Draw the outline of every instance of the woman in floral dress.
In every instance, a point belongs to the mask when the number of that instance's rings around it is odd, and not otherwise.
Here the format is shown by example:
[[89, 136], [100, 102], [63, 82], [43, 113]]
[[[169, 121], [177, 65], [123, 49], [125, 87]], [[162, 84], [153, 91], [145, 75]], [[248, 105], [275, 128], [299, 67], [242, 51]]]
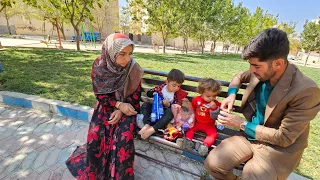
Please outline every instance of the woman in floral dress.
[[124, 34], [115, 33], [108, 36], [103, 44], [101, 56], [93, 62], [91, 75], [94, 93], [98, 101], [97, 101], [88, 131], [87, 144], [78, 147], [69, 158], [66, 163], [69, 170], [77, 179], [86, 180], [98, 180], [121, 179], [125, 180], [134, 179], [134, 173], [133, 169], [134, 161], [134, 134], [136, 130], [136, 115], [140, 108], [139, 102], [141, 94], [141, 81], [143, 73], [142, 69], [131, 57], [134, 46], [132, 41]]

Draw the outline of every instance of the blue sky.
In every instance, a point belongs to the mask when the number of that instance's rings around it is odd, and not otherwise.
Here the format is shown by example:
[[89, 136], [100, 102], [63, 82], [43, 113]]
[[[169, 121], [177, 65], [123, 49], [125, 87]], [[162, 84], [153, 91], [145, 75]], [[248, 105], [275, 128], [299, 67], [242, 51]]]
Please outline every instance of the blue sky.
[[304, 23], [307, 19], [310, 20], [316, 19], [320, 14], [320, 0], [234, 0], [234, 1], [237, 5], [239, 2], [243, 2], [243, 5], [248, 8], [249, 8], [251, 12], [254, 12], [257, 6], [258, 6], [266, 10], [270, 13], [275, 15], [279, 13], [279, 21], [282, 22], [288, 22], [292, 21], [297, 22], [296, 29], [298, 33], [302, 32]]
[[[307, 19], [310, 20], [316, 19], [320, 14], [320, 0], [234, 0], [235, 4], [242, 2], [245, 7], [249, 8], [251, 12], [254, 12], [257, 6], [258, 6], [266, 10], [270, 13], [275, 15], [279, 13], [279, 21], [282, 22], [288, 22], [292, 21], [297, 22], [296, 30], [298, 33], [302, 32], [304, 23]], [[121, 5], [125, 5], [126, 4], [126, 0], [119, 0], [119, 4]]]

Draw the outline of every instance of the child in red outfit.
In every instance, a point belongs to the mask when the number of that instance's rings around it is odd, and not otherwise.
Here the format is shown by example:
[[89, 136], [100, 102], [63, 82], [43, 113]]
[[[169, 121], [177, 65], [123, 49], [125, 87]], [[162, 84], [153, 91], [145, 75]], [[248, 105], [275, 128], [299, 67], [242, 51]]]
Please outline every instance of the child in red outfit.
[[[192, 140], [194, 135], [194, 132], [199, 131], [206, 133], [207, 136], [203, 143], [208, 147], [211, 147], [212, 143], [213, 144], [217, 137], [217, 133], [215, 125], [215, 121], [211, 118], [210, 113], [210, 111], [214, 111], [218, 109], [218, 108], [221, 104], [217, 101], [215, 100], [210, 103], [204, 100], [201, 96], [198, 96], [192, 99], [192, 105], [195, 110], [195, 114], [196, 122], [194, 127], [187, 131], [186, 136], [188, 139]], [[202, 94], [206, 94], [209, 92], [206, 92]]]
[[[213, 79], [209, 78], [207, 79], [203, 79], [200, 83], [198, 87], [198, 93], [202, 94], [193, 98], [192, 103], [193, 108], [195, 112], [195, 126], [186, 132], [186, 137], [188, 140], [192, 140], [194, 136], [194, 133], [198, 131], [203, 132], [207, 135], [204, 141], [204, 145], [201, 145], [198, 151], [200, 155], [204, 156], [208, 153], [208, 149], [212, 146], [215, 141], [217, 137], [217, 132], [215, 122], [216, 117], [219, 113], [221, 103], [216, 100], [216, 96], [220, 93], [221, 87], [219, 83]], [[190, 141], [186, 142], [190, 147]]]

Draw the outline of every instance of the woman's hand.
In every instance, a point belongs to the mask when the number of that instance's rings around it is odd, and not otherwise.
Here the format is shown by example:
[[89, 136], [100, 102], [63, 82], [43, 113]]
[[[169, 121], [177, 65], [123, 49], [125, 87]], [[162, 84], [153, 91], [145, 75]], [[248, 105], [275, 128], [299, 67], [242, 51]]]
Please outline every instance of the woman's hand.
[[136, 115], [137, 113], [131, 104], [127, 103], [121, 103], [118, 107], [119, 110], [123, 113], [128, 116]]
[[121, 118], [122, 118], [123, 114], [120, 110], [115, 110], [112, 114], [111, 112], [110, 118], [108, 122], [108, 123], [114, 125], [112, 124], [117, 124]]

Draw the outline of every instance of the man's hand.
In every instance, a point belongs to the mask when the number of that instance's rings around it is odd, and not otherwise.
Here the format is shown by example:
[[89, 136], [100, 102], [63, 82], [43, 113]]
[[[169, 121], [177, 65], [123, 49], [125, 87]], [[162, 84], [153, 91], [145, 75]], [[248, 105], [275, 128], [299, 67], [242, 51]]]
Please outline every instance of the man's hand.
[[121, 118], [122, 118], [123, 114], [120, 110], [115, 110], [112, 114], [111, 112], [110, 118], [108, 122], [110, 124], [117, 124]]
[[219, 122], [223, 125], [235, 128], [240, 128], [240, 125], [245, 121], [238, 116], [224, 111], [220, 111], [220, 115], [218, 115], [218, 122]]
[[164, 99], [163, 98], [162, 102], [164, 106], [169, 107], [170, 107], [170, 102], [168, 100]]
[[236, 99], [236, 94], [230, 94], [229, 96], [222, 101], [221, 105], [221, 109], [224, 111], [228, 112], [232, 112], [234, 103]]
[[121, 103], [118, 108], [121, 112], [128, 116], [131, 116], [137, 114], [137, 113], [131, 104], [127, 103]]

